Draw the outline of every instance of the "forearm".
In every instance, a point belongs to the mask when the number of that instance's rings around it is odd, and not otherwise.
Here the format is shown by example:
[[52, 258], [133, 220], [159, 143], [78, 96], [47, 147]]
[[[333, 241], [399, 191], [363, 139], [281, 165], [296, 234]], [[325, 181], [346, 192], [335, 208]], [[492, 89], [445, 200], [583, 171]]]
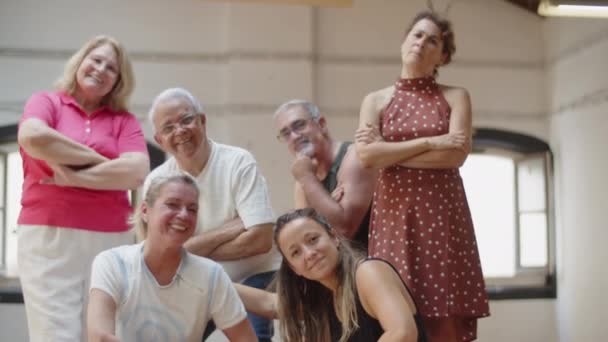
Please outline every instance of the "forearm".
[[220, 245], [211, 252], [210, 256], [213, 260], [220, 261], [235, 260], [265, 253], [271, 249], [272, 245], [272, 223], [268, 223], [251, 227], [243, 231], [236, 237]]
[[87, 146], [78, 143], [61, 134], [40, 121], [35, 119], [29, 119], [22, 123], [19, 128], [18, 139], [19, 144], [28, 154], [34, 158], [42, 160], [52, 164], [68, 165], [72, 166], [87, 165], [93, 165], [108, 161], [108, 159]]
[[406, 159], [427, 151], [431, 150], [431, 144], [427, 138], [419, 138], [411, 140], [396, 142], [377, 141], [369, 143], [356, 142], [356, 151], [364, 167], [378, 169], [390, 166], [398, 163]]
[[330, 222], [333, 228], [337, 230], [341, 235], [351, 240], [357, 233], [358, 225], [352, 222], [352, 215], [349, 215], [339, 202], [333, 199], [320, 182], [315, 176], [311, 174], [298, 180], [300, 184], [308, 205], [312, 207]]
[[406, 159], [399, 163], [399, 165], [411, 168], [447, 169], [458, 168], [463, 165], [464, 161], [466, 160], [467, 154], [465, 151], [458, 149], [451, 149], [447, 150], [436, 150], [428, 151], [423, 153]]
[[241, 284], [235, 283], [234, 285], [247, 311], [268, 319], [278, 319], [277, 300], [277, 295], [273, 293]]
[[191, 237], [184, 245], [187, 251], [197, 255], [210, 258], [213, 251], [219, 246], [237, 237], [245, 228], [235, 226], [230, 228], [226, 228], [222, 227], [204, 232], [200, 235]]
[[128, 156], [124, 155], [118, 158], [76, 172], [76, 186], [92, 189], [103, 190], [122, 190], [135, 189], [142, 185], [146, 175], [149, 171], [149, 161], [147, 156], [143, 153], [129, 153]]

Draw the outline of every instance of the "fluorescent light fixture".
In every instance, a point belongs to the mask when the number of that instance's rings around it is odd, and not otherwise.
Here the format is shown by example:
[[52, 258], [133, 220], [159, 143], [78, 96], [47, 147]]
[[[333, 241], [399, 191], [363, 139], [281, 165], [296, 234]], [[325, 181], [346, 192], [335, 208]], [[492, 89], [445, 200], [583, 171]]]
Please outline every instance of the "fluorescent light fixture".
[[[569, 1], [541, 0], [538, 9], [538, 14], [544, 16], [555, 16], [578, 17], [603, 18], [608, 18], [608, 1], [577, 1]], [[593, 2], [593, 5], [588, 4]]]

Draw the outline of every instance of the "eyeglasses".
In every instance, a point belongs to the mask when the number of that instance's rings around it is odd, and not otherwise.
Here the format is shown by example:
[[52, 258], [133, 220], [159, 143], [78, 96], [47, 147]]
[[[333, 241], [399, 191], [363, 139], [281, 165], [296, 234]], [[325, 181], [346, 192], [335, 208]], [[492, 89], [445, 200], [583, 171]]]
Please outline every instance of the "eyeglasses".
[[286, 142], [288, 140], [292, 133], [300, 134], [307, 127], [309, 122], [313, 120], [310, 118], [308, 119], [300, 119], [296, 120], [286, 127], [281, 130], [277, 135], [277, 139], [282, 142]]
[[178, 126], [183, 128], [192, 125], [198, 115], [199, 114], [185, 114], [176, 122], [175, 123], [167, 124], [161, 127], [160, 133], [166, 136], [172, 134], [176, 130]]

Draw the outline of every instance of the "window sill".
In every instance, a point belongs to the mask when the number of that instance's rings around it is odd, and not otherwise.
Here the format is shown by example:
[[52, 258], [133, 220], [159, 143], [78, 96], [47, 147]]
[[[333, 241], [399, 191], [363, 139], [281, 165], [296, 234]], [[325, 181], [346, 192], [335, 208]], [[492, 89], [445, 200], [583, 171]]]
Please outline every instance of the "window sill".
[[23, 296], [22, 292], [20, 287], [7, 287], [0, 289], [0, 304], [13, 303], [24, 303]]

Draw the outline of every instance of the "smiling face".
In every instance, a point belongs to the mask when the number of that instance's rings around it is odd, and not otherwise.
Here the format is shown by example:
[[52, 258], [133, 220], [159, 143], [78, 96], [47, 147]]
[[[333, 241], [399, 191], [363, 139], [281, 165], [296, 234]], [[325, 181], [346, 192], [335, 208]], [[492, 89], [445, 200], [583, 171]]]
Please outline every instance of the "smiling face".
[[317, 149], [323, 140], [327, 139], [327, 132], [325, 119], [321, 116], [318, 121], [314, 121], [310, 114], [300, 106], [293, 106], [284, 111], [277, 114], [275, 118], [275, 123], [277, 130], [279, 140], [287, 144], [288, 150], [292, 155], [303, 154], [309, 157], [313, 157], [317, 153]]
[[335, 272], [339, 261], [338, 240], [335, 236], [331, 235], [324, 227], [312, 219], [305, 217], [301, 217], [293, 220], [285, 224], [282, 228], [277, 238], [278, 247], [292, 270], [297, 274], [307, 279], [320, 282], [326, 284], [332, 283], [335, 279]]
[[414, 24], [403, 42], [401, 48], [402, 64], [412, 66], [419, 70], [425, 74], [432, 74], [437, 67], [443, 63], [446, 57], [443, 52], [443, 41], [441, 32], [438, 26], [432, 21], [426, 18], [420, 20]]
[[154, 138], [163, 150], [173, 155], [179, 160], [191, 159], [198, 151], [206, 137], [205, 124], [206, 119], [204, 114], [195, 112], [189, 101], [183, 98], [177, 97], [164, 100], [158, 104], [153, 120], [155, 129], [155, 133]]
[[142, 218], [147, 224], [148, 230], [147, 240], [155, 244], [163, 246], [179, 248], [193, 235], [196, 228], [198, 209], [198, 193], [193, 186], [179, 181], [171, 181], [161, 186], [158, 196], [154, 202], [150, 205], [144, 201], [141, 208], [142, 214]]
[[120, 75], [118, 59], [117, 54], [113, 46], [109, 44], [103, 44], [91, 50], [82, 61], [76, 72], [76, 81], [77, 85], [76, 92], [80, 94], [83, 98], [90, 102], [98, 102], [112, 90]]

